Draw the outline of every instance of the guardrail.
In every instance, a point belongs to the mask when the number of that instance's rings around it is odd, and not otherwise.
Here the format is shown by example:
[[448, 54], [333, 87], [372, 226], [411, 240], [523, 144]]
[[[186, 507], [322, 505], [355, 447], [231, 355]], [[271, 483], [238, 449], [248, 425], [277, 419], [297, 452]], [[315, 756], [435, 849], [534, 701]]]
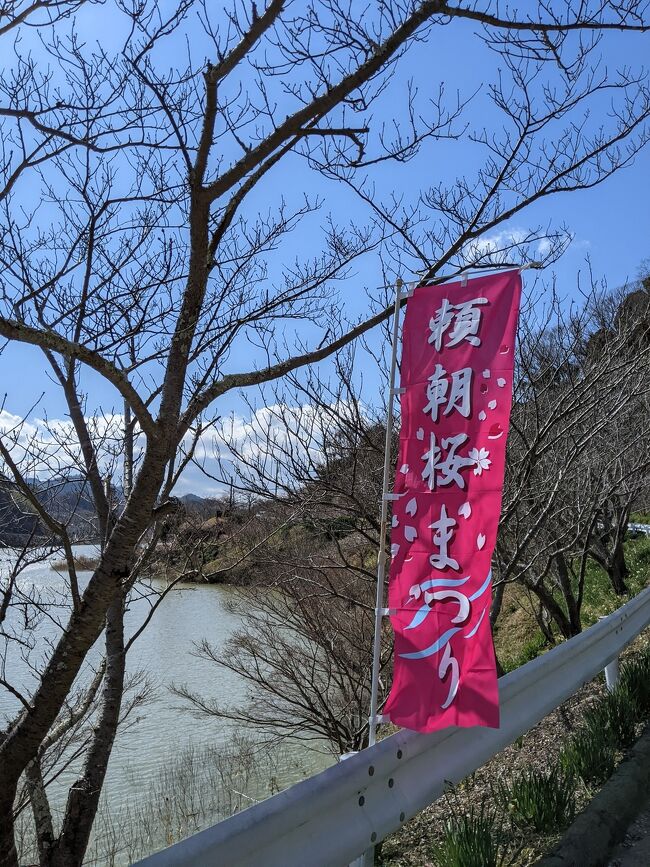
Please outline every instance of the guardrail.
[[148, 867], [254, 867], [340, 867], [349, 863], [442, 795], [448, 782], [457, 783], [530, 728], [606, 667], [610, 688], [616, 680], [618, 655], [650, 622], [650, 588], [579, 635], [500, 679], [501, 728], [448, 729], [428, 736], [403, 730], [342, 762], [222, 822], [140, 862]]

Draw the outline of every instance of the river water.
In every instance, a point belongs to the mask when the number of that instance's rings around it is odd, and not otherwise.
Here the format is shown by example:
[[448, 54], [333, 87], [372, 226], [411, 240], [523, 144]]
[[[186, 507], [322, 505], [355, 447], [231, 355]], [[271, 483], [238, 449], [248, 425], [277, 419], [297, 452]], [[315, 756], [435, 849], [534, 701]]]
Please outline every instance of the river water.
[[[223, 814], [258, 800], [327, 766], [332, 760], [324, 750], [307, 749], [301, 742], [282, 747], [256, 746], [254, 764], [261, 772], [236, 773], [237, 759], [227, 758], [240, 731], [213, 717], [196, 717], [168, 688], [173, 684], [183, 684], [209, 698], [232, 704], [244, 702], [251, 687], [235, 674], [193, 655], [195, 641], [206, 638], [217, 648], [222, 648], [233, 631], [245, 624], [245, 619], [227, 608], [233, 591], [222, 586], [184, 585], [173, 591], [161, 604], [151, 622], [132, 647], [127, 658], [129, 673], [145, 671], [155, 687], [155, 695], [117, 736], [107, 774], [99, 826], [104, 837], [108, 826], [119, 837], [109, 857], [96, 844], [92, 864], [121, 864], [219, 819]], [[29, 565], [19, 578], [24, 587], [45, 596], [61, 584], [61, 578], [48, 562]], [[32, 692], [33, 676], [14, 648], [8, 648], [6, 664], [7, 679]], [[48, 790], [55, 812], [62, 813], [68, 786], [74, 778], [74, 764]], [[127, 634], [134, 633], [148, 610], [147, 602], [140, 600], [131, 605], [126, 616]], [[128, 824], [145, 826], [149, 821], [148, 840], [128, 845]], [[16, 699], [0, 688], [0, 717], [5, 718], [16, 712]], [[40, 626], [39, 638], [45, 654], [47, 640], [55, 637], [58, 628], [45, 619]], [[6, 569], [13, 555], [8, 548], [0, 552], [0, 569]], [[76, 553], [93, 556], [97, 551], [90, 546], [76, 546]], [[180, 808], [172, 803], [181, 788], [184, 793]], [[88, 656], [91, 663], [99, 658], [99, 647]], [[15, 610], [12, 615], [15, 627], [21, 611]], [[90, 665], [81, 678], [91, 676]], [[250, 760], [250, 743], [244, 751]], [[80, 573], [80, 580], [87, 580], [88, 574]], [[192, 792], [186, 792], [190, 776]]]

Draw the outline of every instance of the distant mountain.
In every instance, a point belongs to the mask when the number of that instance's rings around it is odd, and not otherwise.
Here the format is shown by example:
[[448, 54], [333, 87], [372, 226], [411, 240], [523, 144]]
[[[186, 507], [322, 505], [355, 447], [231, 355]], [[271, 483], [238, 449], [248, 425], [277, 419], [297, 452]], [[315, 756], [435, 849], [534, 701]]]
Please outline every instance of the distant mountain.
[[[30, 485], [42, 505], [52, 517], [66, 526], [73, 542], [92, 542], [98, 540], [98, 523], [93, 498], [88, 481], [80, 476], [50, 479], [32, 478]], [[0, 474], [0, 544], [25, 544], [50, 535], [49, 531], [41, 522], [35, 509], [9, 479]], [[123, 496], [121, 489], [112, 488], [113, 502], [120, 502]]]
[[204, 498], [198, 495], [192, 493], [188, 493], [180, 497], [180, 501], [186, 504], [200, 504], [206, 502], [208, 498]]
[[39, 518], [32, 506], [16, 489], [14, 485], [5, 477], [0, 475], [0, 545], [20, 544], [39, 534]]

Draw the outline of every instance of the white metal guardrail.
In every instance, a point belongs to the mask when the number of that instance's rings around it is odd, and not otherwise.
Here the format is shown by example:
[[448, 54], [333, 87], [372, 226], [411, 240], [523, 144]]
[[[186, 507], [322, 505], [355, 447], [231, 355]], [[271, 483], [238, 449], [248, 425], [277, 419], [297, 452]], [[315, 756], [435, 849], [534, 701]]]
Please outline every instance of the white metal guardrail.
[[427, 736], [404, 730], [269, 799], [140, 862], [148, 867], [335, 867], [346, 865], [442, 795], [448, 780], [456, 784], [529, 729], [607, 666], [610, 685], [616, 673], [617, 656], [650, 622], [650, 587], [622, 607], [581, 634], [500, 679], [501, 725], [500, 729], [450, 729]]
[[643, 534], [650, 537], [650, 525], [646, 524], [633, 523], [629, 523], [627, 526], [628, 531], [630, 531]]

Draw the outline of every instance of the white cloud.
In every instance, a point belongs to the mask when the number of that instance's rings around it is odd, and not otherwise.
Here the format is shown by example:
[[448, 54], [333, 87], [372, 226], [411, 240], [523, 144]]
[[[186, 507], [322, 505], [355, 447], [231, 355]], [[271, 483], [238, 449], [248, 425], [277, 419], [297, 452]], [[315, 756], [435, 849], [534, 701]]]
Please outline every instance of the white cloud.
[[[45, 477], [62, 472], [76, 471], [83, 472], [82, 454], [74, 426], [69, 419], [49, 419], [41, 418], [25, 419], [4, 409], [0, 411], [0, 432], [5, 446], [25, 477]], [[85, 417], [86, 425], [98, 456], [101, 473], [117, 473], [121, 464], [121, 457], [124, 419], [119, 413]]]
[[[201, 433], [194, 450], [195, 462], [187, 465], [174, 491], [176, 495], [193, 492], [204, 496], [219, 495], [222, 489], [218, 482], [201, 473], [199, 467], [203, 466], [212, 475], [219, 477], [219, 461], [234, 462], [238, 454], [247, 462], [265, 464], [268, 471], [273, 471], [294, 461], [299, 465], [307, 459], [316, 464], [321, 463], [324, 439], [337, 428], [337, 419], [343, 419], [351, 413], [351, 406], [344, 402], [324, 406], [276, 404], [260, 407], [248, 416], [234, 414], [220, 423], [218, 427], [210, 427]], [[69, 419], [25, 419], [4, 409], [0, 413], [0, 436], [25, 477], [45, 478], [63, 473], [83, 474], [82, 455], [74, 427]], [[110, 474], [118, 485], [122, 475], [123, 419], [122, 414], [107, 414], [85, 418], [99, 456], [102, 475]], [[181, 446], [181, 453], [191, 447], [194, 437], [188, 432]], [[0, 462], [0, 472], [8, 471]], [[136, 440], [136, 461], [139, 452]]]
[[521, 228], [512, 228], [503, 230], [479, 238], [468, 243], [463, 250], [463, 258], [467, 264], [475, 264], [493, 262], [497, 263], [508, 259], [513, 247], [525, 243], [531, 234], [528, 230]]
[[497, 265], [522, 261], [525, 255], [529, 257], [536, 256], [544, 259], [553, 250], [553, 242], [551, 238], [542, 235], [537, 231], [533, 231], [519, 227], [513, 227], [483, 236], [467, 244], [463, 250], [463, 260], [468, 265]]

